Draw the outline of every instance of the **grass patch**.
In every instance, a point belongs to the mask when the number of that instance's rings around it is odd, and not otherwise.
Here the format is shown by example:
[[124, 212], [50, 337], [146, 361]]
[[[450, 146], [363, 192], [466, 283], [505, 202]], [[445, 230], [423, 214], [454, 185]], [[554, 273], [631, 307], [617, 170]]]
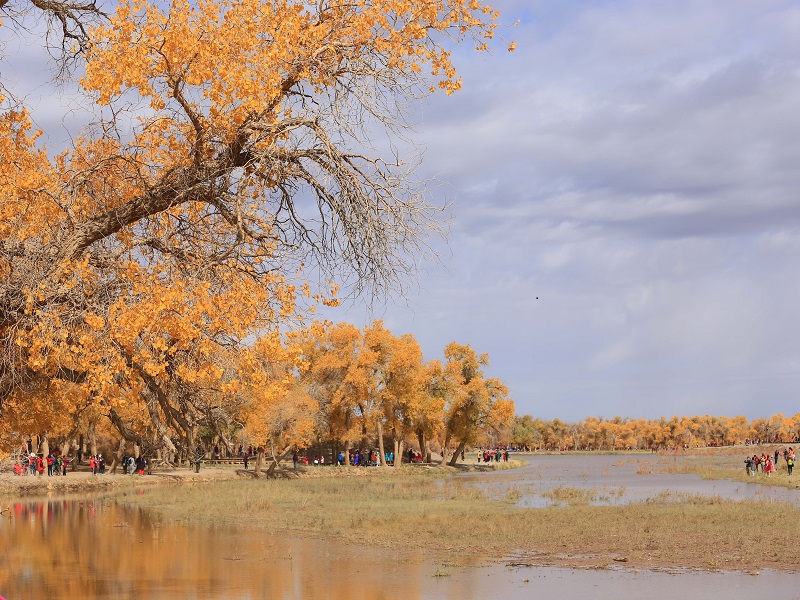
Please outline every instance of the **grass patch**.
[[717, 498], [665, 495], [649, 501], [622, 506], [589, 506], [596, 491], [562, 487], [550, 492], [562, 505], [539, 509], [516, 508], [513, 496], [492, 502], [482, 491], [449, 479], [411, 472], [364, 478], [226, 481], [206, 483], [202, 488], [180, 487], [149, 489], [144, 494], [121, 496], [121, 502], [153, 510], [164, 518], [187, 523], [277, 531], [339, 539], [360, 544], [449, 552], [455, 555], [477, 550], [499, 556], [512, 553], [535, 558], [536, 564], [606, 564], [623, 556], [630, 566], [667, 566], [717, 569], [796, 568], [784, 558], [794, 553], [800, 532], [800, 510], [787, 504], [762, 501], [728, 501]]
[[589, 489], [569, 487], [561, 485], [554, 488], [547, 489], [540, 495], [559, 504], [568, 506], [587, 505], [598, 497], [594, 489]]
[[644, 466], [636, 473], [655, 473], [694, 474], [708, 480], [729, 480], [737, 482], [792, 489], [800, 489], [800, 471], [795, 470], [790, 477], [785, 463], [782, 457], [777, 466], [777, 471], [768, 476], [760, 471], [751, 476], [747, 475], [744, 464], [747, 449], [739, 449], [738, 454], [732, 453], [730, 448], [724, 453], [695, 454], [679, 461], [665, 459], [661, 459], [647, 471]]

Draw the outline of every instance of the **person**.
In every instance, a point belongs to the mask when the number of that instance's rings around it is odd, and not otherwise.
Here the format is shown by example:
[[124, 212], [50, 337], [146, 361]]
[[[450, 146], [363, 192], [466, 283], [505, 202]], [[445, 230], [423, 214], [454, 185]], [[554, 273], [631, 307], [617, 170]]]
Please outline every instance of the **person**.
[[[204, 456], [201, 446], [198, 446], [195, 451], [194, 463], [195, 473], [199, 473], [200, 469], [201, 461]], [[215, 447], [215, 453], [217, 450]]]
[[53, 470], [55, 458], [51, 451], [46, 458], [47, 469], [47, 473], [48, 477], [53, 475]]
[[787, 465], [788, 475], [791, 475], [793, 470], [794, 460], [791, 455], [786, 457], [786, 461]]
[[44, 475], [45, 467], [45, 462], [44, 458], [38, 456], [37, 461], [37, 470], [40, 477]]
[[246, 451], [243, 456], [244, 469], [246, 470], [248, 469], [249, 453], [250, 452]]
[[67, 456], [62, 456], [62, 476], [66, 476], [67, 474], [67, 467], [69, 462], [70, 462]]
[[337, 456], [337, 463], [340, 467], [341, 466], [344, 464], [344, 457], [342, 452], [340, 451]]
[[92, 454], [89, 459], [89, 464], [92, 475], [96, 475], [96, 462], [95, 458]]
[[746, 457], [745, 461], [746, 472], [747, 476], [752, 476], [753, 474], [753, 460], [750, 456]]
[[775, 467], [772, 461], [772, 458], [768, 456], [766, 459], [764, 466], [764, 474], [765, 472], [769, 478], [771, 474], [771, 473], [775, 471]]
[[14, 465], [13, 470], [15, 475], [19, 476], [22, 475], [22, 468], [19, 462], [17, 460]]

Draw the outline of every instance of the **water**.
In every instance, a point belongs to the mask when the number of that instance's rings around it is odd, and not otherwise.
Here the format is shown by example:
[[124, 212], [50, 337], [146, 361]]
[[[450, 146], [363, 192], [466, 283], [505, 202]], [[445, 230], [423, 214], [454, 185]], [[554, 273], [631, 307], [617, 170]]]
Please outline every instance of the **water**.
[[[511, 558], [485, 556], [479, 551], [457, 558], [382, 548], [364, 548], [332, 542], [246, 531], [247, 514], [242, 515], [242, 531], [213, 526], [202, 528], [163, 523], [144, 510], [123, 507], [109, 501], [59, 499], [13, 503], [0, 521], [0, 593], [10, 600], [190, 599], [203, 600], [329, 599], [333, 600], [430, 599], [475, 600], [501, 598], [508, 600], [560, 597], [572, 599], [660, 599], [725, 597], [734, 600], [765, 596], [800, 600], [800, 574], [763, 571], [759, 574], [639, 571], [622, 568], [580, 570], [546, 567], [510, 567]], [[724, 482], [704, 482], [693, 476], [669, 474], [639, 474], [643, 463], [616, 456], [546, 456], [531, 458], [533, 464], [525, 469], [459, 478], [467, 485], [482, 485], [498, 494], [526, 486], [539, 491], [545, 486], [625, 487], [624, 502], [675, 489], [733, 497], [751, 497], [753, 485]]]
[[[655, 498], [664, 494], [677, 496], [685, 494], [709, 496], [718, 496], [724, 499], [741, 500], [747, 499], [780, 501], [800, 504], [800, 489], [761, 486], [756, 483], [745, 483], [723, 480], [704, 480], [699, 475], [659, 472], [693, 459], [681, 456], [669, 457], [619, 453], [606, 455], [573, 454], [553, 455], [529, 455], [522, 457], [531, 464], [524, 468], [490, 473], [466, 473], [458, 478], [469, 485], [478, 485], [493, 498], [502, 498], [511, 491], [519, 493], [518, 505], [525, 507], [542, 507], [557, 503], [549, 492], [558, 487], [573, 488], [588, 491], [591, 505], [618, 505]], [[755, 482], [763, 475], [759, 474], [754, 478]], [[775, 475], [786, 477], [782, 472]], [[797, 482], [800, 486], [800, 472]]]

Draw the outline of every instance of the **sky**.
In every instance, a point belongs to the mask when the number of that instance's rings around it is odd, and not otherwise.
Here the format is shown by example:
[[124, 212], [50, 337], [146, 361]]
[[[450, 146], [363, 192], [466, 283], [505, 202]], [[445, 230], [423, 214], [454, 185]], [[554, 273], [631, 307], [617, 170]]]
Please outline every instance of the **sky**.
[[[800, 253], [800, 168], [800, 4], [791, 1], [681, 0], [657, 3], [640, 0], [497, 0], [502, 24], [491, 54], [475, 53], [467, 46], [454, 53], [464, 89], [450, 97], [438, 93], [416, 107], [414, 139], [425, 151], [419, 176], [433, 179], [432, 201], [452, 204], [449, 243], [436, 245], [440, 260], [422, 265], [416, 286], [380, 302], [354, 301], [324, 316], [362, 326], [379, 317], [394, 334], [413, 333], [428, 359], [441, 358], [445, 344], [455, 340], [491, 357], [486, 373], [505, 382], [520, 414], [575, 421], [587, 416], [649, 418], [704, 414], [756, 417], [800, 412], [796, 394], [800, 386], [800, 281], [797, 276]], [[63, 114], [64, 96], [56, 99], [45, 77], [30, 68], [17, 71], [0, 64], [2, 79], [15, 78], [26, 87], [38, 121], [57, 145], [67, 139], [74, 113]], [[24, 49], [22, 41], [10, 40], [6, 48]], [[505, 51], [511, 40], [518, 44], [515, 53]]]
[[[416, 139], [426, 148], [422, 172], [444, 184], [435, 191], [454, 204], [449, 246], [440, 252], [442, 265], [428, 264], [415, 291], [382, 305], [352, 304], [332, 318], [362, 325], [377, 316], [396, 334], [414, 333], [428, 359], [441, 357], [446, 343], [457, 340], [491, 356], [487, 374], [505, 381], [520, 414], [576, 421], [588, 416], [650, 418], [701, 414], [761, 416], [799, 413], [800, 349], [798, 260], [800, 248], [800, 4], [786, 1], [579, 1], [502, 0], [495, 3], [505, 24], [490, 56], [461, 51], [456, 58], [464, 89], [451, 97], [434, 96], [419, 111]], [[505, 51], [510, 40], [517, 41], [516, 53]]]

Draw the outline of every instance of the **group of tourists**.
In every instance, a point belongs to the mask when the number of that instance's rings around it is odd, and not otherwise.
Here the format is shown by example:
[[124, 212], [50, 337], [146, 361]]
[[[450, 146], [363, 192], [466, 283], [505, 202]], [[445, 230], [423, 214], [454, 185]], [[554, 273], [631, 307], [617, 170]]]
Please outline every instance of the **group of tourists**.
[[135, 474], [144, 475], [147, 465], [147, 461], [145, 457], [141, 455], [138, 457], [124, 455], [121, 462], [123, 473], [132, 475]]
[[91, 455], [89, 458], [89, 464], [92, 475], [105, 474], [105, 462], [101, 453], [96, 455]]
[[[782, 453], [775, 449], [773, 456], [763, 452], [760, 456], [756, 454], [745, 459], [746, 472], [748, 476], [753, 476], [760, 471], [770, 477], [772, 473], [777, 471], [777, 467]], [[788, 476], [792, 474], [795, 458], [794, 448], [790, 447], [785, 449], [782, 455], [787, 467]]]
[[70, 461], [67, 457], [61, 455], [59, 451], [55, 453], [50, 453], [45, 457], [31, 452], [27, 458], [18, 459], [15, 463], [13, 469], [14, 474], [18, 476], [33, 475], [43, 476], [46, 470], [48, 476], [56, 476], [61, 475], [66, 476], [67, 467]]
[[481, 462], [488, 463], [493, 461], [498, 462], [503, 461], [508, 463], [509, 453], [507, 449], [497, 448], [495, 449], [487, 449], [482, 452], [479, 451], [477, 457], [477, 462]]

